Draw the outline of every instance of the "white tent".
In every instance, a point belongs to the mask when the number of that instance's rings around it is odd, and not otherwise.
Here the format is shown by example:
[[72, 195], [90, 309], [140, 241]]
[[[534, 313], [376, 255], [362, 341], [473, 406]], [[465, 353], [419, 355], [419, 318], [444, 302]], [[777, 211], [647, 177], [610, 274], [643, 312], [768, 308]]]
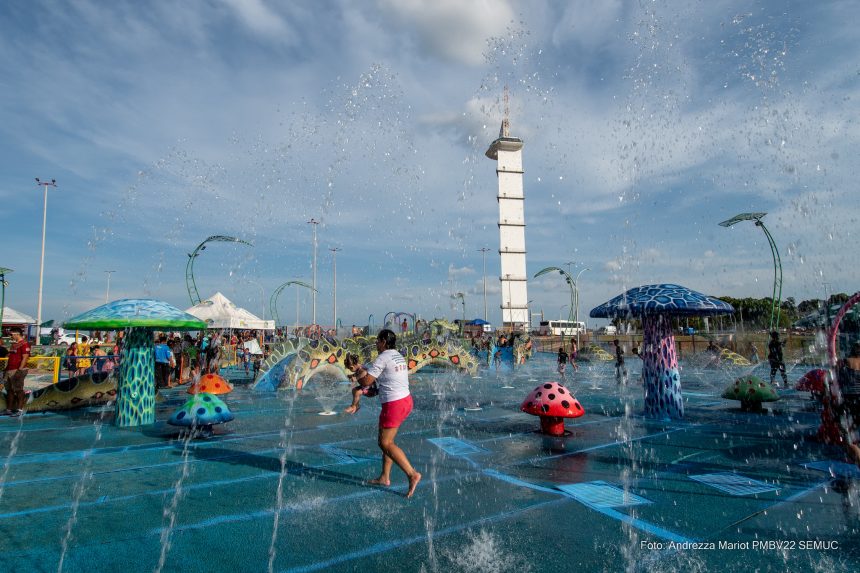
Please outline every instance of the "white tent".
[[185, 311], [206, 322], [208, 328], [217, 329], [234, 329], [271, 330], [275, 329], [274, 321], [261, 319], [245, 309], [238, 307], [222, 294], [218, 292]]
[[3, 324], [11, 324], [20, 325], [35, 324], [36, 320], [32, 317], [8, 307], [3, 306], [3, 315], [2, 320]]

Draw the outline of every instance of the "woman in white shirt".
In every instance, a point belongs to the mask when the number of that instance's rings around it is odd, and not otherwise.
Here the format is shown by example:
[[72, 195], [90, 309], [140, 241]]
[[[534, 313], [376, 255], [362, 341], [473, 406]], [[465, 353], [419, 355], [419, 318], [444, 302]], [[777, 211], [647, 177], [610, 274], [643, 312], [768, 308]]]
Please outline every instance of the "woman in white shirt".
[[378, 335], [376, 340], [378, 355], [365, 374], [357, 382], [363, 386], [369, 386], [376, 382], [378, 389], [378, 395], [383, 407], [379, 419], [378, 445], [382, 451], [382, 469], [379, 477], [368, 482], [375, 485], [390, 486], [390, 474], [392, 463], [396, 463], [408, 477], [409, 485], [406, 497], [411, 498], [422, 476], [413, 468], [405, 454], [394, 442], [398, 429], [412, 411], [413, 403], [409, 390], [407, 361], [396, 349], [396, 335], [390, 329], [383, 329]]

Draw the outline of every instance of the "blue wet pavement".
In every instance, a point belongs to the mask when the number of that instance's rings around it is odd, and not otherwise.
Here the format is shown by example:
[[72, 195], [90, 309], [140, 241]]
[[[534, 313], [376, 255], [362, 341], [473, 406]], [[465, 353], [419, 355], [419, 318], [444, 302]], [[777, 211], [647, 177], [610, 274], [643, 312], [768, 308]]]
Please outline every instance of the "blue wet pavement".
[[[170, 390], [158, 409], [156, 425], [134, 429], [113, 428], [110, 407], [0, 419], [0, 571], [81, 571], [571, 571], [738, 571], [855, 571], [860, 569], [858, 471], [844, 461], [839, 450], [815, 441], [819, 413], [807, 394], [789, 391], [762, 414], [742, 413], [736, 403], [719, 398], [724, 387], [747, 369], [682, 370], [686, 418], [675, 422], [642, 418], [642, 390], [634, 370], [626, 387], [616, 385], [612, 363], [586, 364], [566, 382], [587, 411], [585, 416], [567, 422], [569, 435], [557, 439], [537, 434], [538, 420], [518, 411], [520, 401], [540, 382], [557, 379], [553, 355], [540, 355], [514, 372], [482, 372], [476, 380], [449, 371], [421, 372], [411, 378], [416, 409], [402, 428], [397, 440], [424, 477], [413, 499], [405, 499], [406, 479], [395, 467], [392, 488], [369, 487], [363, 481], [379, 474], [379, 453], [376, 443], [377, 400], [365, 397], [357, 415], [319, 416], [329, 406], [340, 412], [350, 402], [349, 386], [328, 387], [334, 403], [322, 405], [312, 384], [302, 392], [256, 393], [238, 379], [235, 391], [224, 398], [237, 417], [209, 439], [185, 441], [165, 420], [186, 399], [185, 388]], [[794, 366], [793, 380], [807, 369]]]

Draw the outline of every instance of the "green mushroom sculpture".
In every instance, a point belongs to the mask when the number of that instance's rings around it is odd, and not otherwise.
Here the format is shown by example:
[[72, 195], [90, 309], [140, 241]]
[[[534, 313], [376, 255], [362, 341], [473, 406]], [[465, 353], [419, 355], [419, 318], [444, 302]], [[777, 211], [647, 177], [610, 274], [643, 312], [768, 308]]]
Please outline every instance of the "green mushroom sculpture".
[[168, 419], [168, 424], [190, 428], [194, 432], [199, 431], [204, 437], [212, 436], [212, 426], [233, 420], [234, 416], [225, 403], [213, 394], [202, 392], [194, 395]]
[[207, 323], [164, 302], [151, 299], [122, 299], [98, 307], [66, 321], [64, 325], [66, 329], [99, 330], [126, 330], [121, 356], [116, 404], [115, 424], [120, 427], [133, 427], [155, 423], [154, 330], [204, 330]]
[[762, 403], [776, 401], [781, 398], [775, 388], [769, 383], [756, 376], [749, 375], [736, 379], [734, 383], [729, 385], [723, 393], [722, 397], [728, 399], [739, 400], [741, 403], [741, 410], [758, 412], [762, 411]]

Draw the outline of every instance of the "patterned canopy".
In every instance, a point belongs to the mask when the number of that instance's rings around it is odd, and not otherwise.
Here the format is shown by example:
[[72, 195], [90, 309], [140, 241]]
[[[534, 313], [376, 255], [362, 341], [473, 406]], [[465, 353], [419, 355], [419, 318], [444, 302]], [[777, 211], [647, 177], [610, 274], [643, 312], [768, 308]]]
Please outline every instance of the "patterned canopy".
[[144, 327], [177, 330], [203, 330], [207, 327], [205, 322], [165, 302], [152, 299], [122, 299], [95, 308], [81, 314], [65, 322], [64, 328], [90, 330], [113, 330], [131, 327]]
[[701, 316], [734, 313], [733, 307], [725, 302], [676, 284], [659, 284], [635, 287], [591, 310], [590, 318], [616, 318], [639, 317], [647, 315], [674, 315]]

